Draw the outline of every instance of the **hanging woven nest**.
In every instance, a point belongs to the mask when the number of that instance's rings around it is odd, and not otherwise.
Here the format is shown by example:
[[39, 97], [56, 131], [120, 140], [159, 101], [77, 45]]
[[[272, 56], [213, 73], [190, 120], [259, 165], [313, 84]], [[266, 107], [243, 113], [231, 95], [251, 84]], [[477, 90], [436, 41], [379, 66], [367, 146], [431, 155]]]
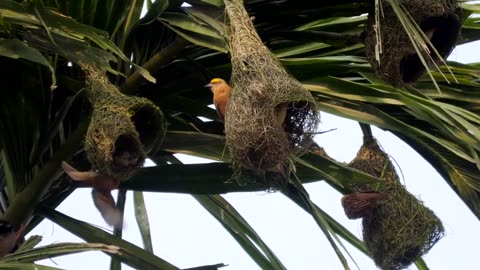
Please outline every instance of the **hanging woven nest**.
[[313, 96], [295, 79], [291, 76], [263, 43], [256, 32], [251, 20], [246, 11], [241, 0], [225, 0], [226, 10], [230, 23], [228, 35], [231, 55], [232, 71], [230, 84], [232, 88], [230, 99], [226, 109], [225, 120], [225, 130], [227, 143], [232, 159], [242, 167], [251, 170], [261, 173], [276, 171], [278, 167], [285, 163], [289, 155], [306, 148], [306, 143], [311, 141], [319, 121], [319, 117]]
[[92, 118], [85, 138], [85, 149], [88, 158], [94, 168], [103, 174], [111, 176], [121, 180], [128, 178], [133, 171], [144, 164], [146, 155], [149, 151], [158, 147], [164, 137], [166, 129], [166, 122], [160, 109], [146, 98], [127, 96], [119, 92], [117, 88], [109, 82], [104, 72], [96, 66], [83, 64], [82, 68], [86, 75], [86, 85], [93, 107]]
[[[417, 81], [424, 74], [426, 70], [422, 63], [411, 42], [408, 35], [388, 1], [382, 0], [383, 12], [379, 20], [380, 25], [376, 25], [375, 12], [371, 12], [368, 17], [368, 26], [366, 38], [366, 47], [367, 57], [374, 70], [379, 77], [391, 84], [396, 86]], [[455, 46], [460, 34], [461, 27], [461, 23], [460, 19], [462, 12], [458, 5], [456, 0], [401, 0], [399, 1], [410, 14], [413, 19], [420, 27], [443, 59], [446, 59]], [[442, 62], [431, 48], [430, 55], [437, 64]], [[377, 58], [377, 52], [379, 52], [379, 61]], [[380, 37], [380, 42], [376, 39]], [[423, 57], [427, 59], [428, 55]], [[433, 62], [428, 65], [432, 66]]]
[[373, 139], [365, 142], [349, 166], [384, 180], [385, 182], [352, 187], [356, 192], [341, 199], [342, 203], [349, 218], [363, 218], [363, 239], [375, 262], [382, 269], [402, 269], [407, 267], [413, 262], [428, 252], [433, 246], [444, 234], [444, 228], [438, 217], [419, 200], [407, 191], [400, 182], [395, 170], [387, 154], [381, 150], [376, 141]]

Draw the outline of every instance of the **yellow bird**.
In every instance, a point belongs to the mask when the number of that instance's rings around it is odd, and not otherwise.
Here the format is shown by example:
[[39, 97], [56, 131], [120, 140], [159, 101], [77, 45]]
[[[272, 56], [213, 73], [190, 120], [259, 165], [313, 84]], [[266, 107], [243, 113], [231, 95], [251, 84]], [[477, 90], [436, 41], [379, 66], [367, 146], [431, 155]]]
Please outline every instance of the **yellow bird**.
[[[231, 88], [225, 80], [218, 78], [214, 78], [204, 87], [209, 87], [213, 94], [213, 102], [220, 118], [224, 121], [225, 117], [226, 107], [230, 97], [231, 92]], [[286, 117], [288, 104], [286, 103], [282, 103], [275, 107], [274, 110], [275, 118], [280, 127], [284, 128], [284, 125]]]
[[230, 97], [231, 92], [231, 88], [225, 80], [219, 78], [215, 78], [211, 80], [209, 84], [205, 85], [205, 87], [209, 87], [213, 94], [213, 102], [217, 111], [218, 114], [222, 121], [226, 120], [225, 119], [226, 106]]
[[[204, 87], [209, 87], [213, 94], [213, 102], [220, 118], [224, 121], [225, 117], [226, 107], [230, 97], [231, 92], [231, 88], [225, 80], [218, 78], [214, 78]], [[283, 129], [285, 128], [285, 122], [287, 114], [288, 103], [281, 103], [274, 108], [274, 114], [275, 120], [279, 127]], [[284, 162], [280, 162], [270, 171], [276, 172], [280, 174], [285, 177], [287, 177], [288, 166]]]

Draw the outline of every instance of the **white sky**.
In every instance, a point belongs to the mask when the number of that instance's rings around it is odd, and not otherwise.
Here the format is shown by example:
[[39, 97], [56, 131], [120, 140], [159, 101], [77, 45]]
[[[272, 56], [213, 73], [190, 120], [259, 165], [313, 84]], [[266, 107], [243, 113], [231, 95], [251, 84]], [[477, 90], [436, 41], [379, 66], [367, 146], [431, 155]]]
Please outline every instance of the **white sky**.
[[[155, 254], [160, 257], [181, 268], [220, 263], [228, 264], [227, 270], [260, 269], [218, 222], [189, 195], [157, 193], [144, 193], [151, 226]], [[384, 149], [399, 163], [405, 178], [405, 182], [410, 192], [420, 197], [442, 220], [446, 229], [446, 235], [424, 258], [429, 267], [436, 270], [469, 269], [478, 265], [478, 250], [477, 245], [480, 241], [479, 224], [477, 219], [429, 164], [407, 145], [391, 134], [375, 128], [374, 133]], [[242, 215], [262, 238], [289, 270], [325, 269], [330, 270], [343, 269], [333, 250], [311, 216], [279, 193], [256, 192], [229, 194], [224, 196]], [[321, 130], [337, 129], [337, 130], [316, 136], [316, 140], [331, 156], [339, 161], [348, 162], [353, 159], [361, 144], [362, 135], [357, 123], [330, 115], [322, 112]], [[361, 222], [348, 220], [344, 214], [340, 202], [341, 195], [323, 182], [305, 185], [313, 201], [361, 239]], [[107, 228], [107, 226], [93, 205], [89, 189], [78, 189], [58, 207], [59, 211], [78, 219]], [[73, 270], [94, 269], [109, 269], [110, 257], [98, 252], [87, 252], [44, 261], [39, 263]], [[83, 241], [47, 220], [43, 222], [32, 231], [30, 235], [41, 235], [44, 239], [42, 244], [71, 241], [72, 242]], [[133, 213], [133, 194], [128, 191], [125, 215], [126, 224], [123, 238], [142, 247], [142, 243]], [[480, 62], [479, 43], [460, 45], [448, 59], [465, 63]], [[367, 257], [345, 243], [361, 269], [376, 269], [372, 261]], [[184, 163], [206, 162], [204, 160], [182, 156]], [[352, 270], [356, 266], [349, 261]], [[132, 269], [124, 265], [123, 269]], [[417, 269], [414, 265], [408, 269]]]

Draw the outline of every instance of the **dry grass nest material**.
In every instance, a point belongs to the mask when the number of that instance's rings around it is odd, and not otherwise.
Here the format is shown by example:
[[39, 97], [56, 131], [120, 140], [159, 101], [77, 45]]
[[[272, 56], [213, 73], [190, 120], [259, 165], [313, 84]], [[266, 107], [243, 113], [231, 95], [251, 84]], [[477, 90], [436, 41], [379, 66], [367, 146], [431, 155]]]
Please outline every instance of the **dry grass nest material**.
[[230, 23], [230, 27], [228, 35], [230, 48], [232, 67], [232, 74], [230, 82], [233, 90], [226, 110], [225, 128], [227, 143], [232, 159], [244, 168], [261, 173], [273, 171], [278, 164], [286, 161], [290, 153], [298, 153], [306, 148], [306, 142], [310, 142], [318, 125], [319, 117], [313, 96], [295, 79], [291, 76], [263, 43], [257, 33], [245, 9], [241, 0], [227, 0], [226, 9]]
[[[424, 75], [425, 69], [401, 23], [390, 5], [386, 1], [382, 1], [384, 16], [380, 16], [380, 26], [375, 25], [375, 11], [369, 12], [368, 26], [366, 38], [366, 50], [369, 61], [377, 75], [384, 80], [395, 86], [414, 82]], [[460, 34], [461, 26], [461, 19], [462, 12], [458, 5], [456, 0], [400, 0], [400, 2], [409, 12], [413, 19], [425, 33], [433, 30], [430, 41], [443, 59], [447, 58], [455, 46]], [[382, 52], [380, 55], [380, 61], [376, 60], [375, 49], [377, 42], [376, 30], [379, 29], [382, 46]], [[430, 55], [438, 65], [441, 61], [434, 52], [430, 48]], [[433, 67], [433, 62], [428, 64]], [[428, 59], [427, 54], [423, 58]]]
[[439, 218], [419, 200], [407, 191], [401, 183], [387, 154], [382, 151], [375, 140], [370, 140], [363, 145], [354, 159], [349, 166], [382, 179], [386, 182], [360, 186], [352, 188], [358, 192], [388, 192], [390, 196], [373, 209], [371, 213], [363, 218], [363, 238], [367, 247], [371, 253], [376, 264], [383, 269], [403, 269], [429, 251], [433, 246], [444, 234], [444, 228]]
[[383, 269], [401, 269], [405, 268], [425, 254], [433, 247], [438, 240], [443, 237], [444, 231], [443, 225], [435, 213], [423, 205], [424, 204], [400, 185], [394, 190], [390, 199], [373, 210], [372, 216], [364, 218], [362, 223], [363, 227], [363, 239], [367, 247], [372, 254], [376, 264]]
[[93, 106], [92, 118], [86, 135], [85, 148], [88, 158], [94, 169], [98, 170], [104, 174], [112, 176], [120, 180], [128, 178], [137, 168], [142, 166], [148, 151], [157, 147], [161, 142], [166, 132], [166, 122], [160, 109], [146, 98], [127, 96], [119, 92], [117, 88], [109, 82], [103, 71], [94, 66], [84, 64], [83, 68], [86, 74], [86, 83]]

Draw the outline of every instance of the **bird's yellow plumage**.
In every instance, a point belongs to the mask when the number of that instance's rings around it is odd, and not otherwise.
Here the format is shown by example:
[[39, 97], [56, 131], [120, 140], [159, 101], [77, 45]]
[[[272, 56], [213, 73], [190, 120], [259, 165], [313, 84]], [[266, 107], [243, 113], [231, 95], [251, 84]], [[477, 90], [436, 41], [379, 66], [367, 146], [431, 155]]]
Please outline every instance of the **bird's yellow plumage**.
[[231, 88], [225, 80], [218, 78], [214, 78], [206, 86], [210, 88], [213, 94], [213, 102], [220, 118], [223, 120], [225, 119], [225, 113], [227, 104], [230, 97], [231, 89]]
[[[231, 92], [231, 88], [225, 80], [218, 78], [214, 78], [205, 86], [210, 88], [213, 94], [213, 102], [220, 118], [223, 120], [225, 119], [226, 106], [229, 100]], [[280, 127], [284, 128], [287, 111], [288, 103], [283, 103], [276, 106], [274, 112], [276, 120]]]
[[222, 83], [221, 82], [225, 80], [218, 78], [214, 78], [210, 81], [210, 84]]

